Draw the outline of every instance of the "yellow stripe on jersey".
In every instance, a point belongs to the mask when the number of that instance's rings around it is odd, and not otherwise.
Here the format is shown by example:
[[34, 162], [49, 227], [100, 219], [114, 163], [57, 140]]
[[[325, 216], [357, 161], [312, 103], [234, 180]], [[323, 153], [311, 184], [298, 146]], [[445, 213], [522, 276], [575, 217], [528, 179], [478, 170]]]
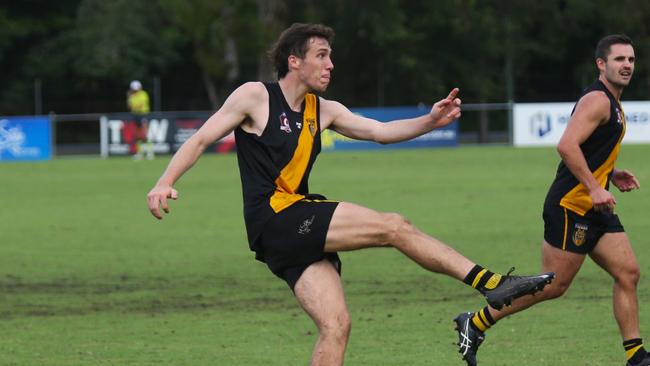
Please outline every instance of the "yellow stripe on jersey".
[[568, 229], [568, 215], [567, 210], [568, 209], [564, 208], [564, 233], [562, 245], [562, 249], [565, 250], [566, 250], [567, 233]]
[[[582, 183], [579, 183], [560, 200], [560, 206], [568, 209], [582, 216], [594, 206], [588, 190]], [[605, 187], [609, 176], [613, 170], [620, 150], [622, 140], [625, 134], [626, 128], [626, 122], [623, 110], [619, 103], [619, 108], [622, 114], [622, 119], [623, 129], [618, 141], [605, 162], [592, 173], [601, 187]]]
[[290, 161], [281, 171], [279, 176], [275, 181], [276, 189], [270, 200], [270, 204], [273, 210], [277, 213], [290, 206], [294, 203], [304, 198], [306, 196], [296, 193], [305, 174], [311, 157], [314, 140], [314, 135], [310, 132], [311, 124], [314, 124], [317, 119], [316, 110], [316, 96], [313, 94], [306, 94], [305, 105], [302, 128], [294, 154]]

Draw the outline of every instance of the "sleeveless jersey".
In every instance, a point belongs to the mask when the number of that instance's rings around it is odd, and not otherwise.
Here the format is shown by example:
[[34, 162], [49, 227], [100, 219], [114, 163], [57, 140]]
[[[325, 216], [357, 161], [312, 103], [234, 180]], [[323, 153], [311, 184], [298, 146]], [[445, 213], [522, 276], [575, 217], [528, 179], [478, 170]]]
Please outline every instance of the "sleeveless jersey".
[[[597, 81], [583, 91], [581, 97], [593, 91], [603, 91], [610, 100], [610, 117], [607, 122], [597, 127], [593, 132], [580, 146], [589, 168], [602, 188], [608, 189], [610, 180], [625, 132], [626, 124], [624, 113], [619, 101], [615, 98], [601, 81]], [[547, 195], [545, 205], [559, 205], [580, 215], [584, 216], [593, 206], [588, 190], [570, 171], [562, 160], [558, 167], [555, 179], [551, 186]]]
[[247, 132], [240, 127], [235, 129], [238, 163], [241, 177], [244, 207], [244, 216], [249, 244], [252, 250], [257, 250], [256, 242], [266, 223], [272, 216], [304, 198], [308, 193], [308, 176], [321, 148], [319, 98], [313, 94], [307, 94], [299, 112], [293, 111], [286, 101], [278, 83], [264, 83], [269, 95], [269, 117], [261, 137]]

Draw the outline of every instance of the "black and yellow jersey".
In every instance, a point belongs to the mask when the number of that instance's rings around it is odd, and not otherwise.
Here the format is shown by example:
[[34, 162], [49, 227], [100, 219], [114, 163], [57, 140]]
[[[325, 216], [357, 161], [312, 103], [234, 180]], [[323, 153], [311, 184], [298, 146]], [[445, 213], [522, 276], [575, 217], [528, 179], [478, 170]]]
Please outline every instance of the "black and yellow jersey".
[[[593, 132], [580, 146], [589, 168], [602, 188], [608, 189], [610, 180], [625, 132], [626, 124], [624, 113], [619, 102], [599, 79], [583, 91], [581, 97], [593, 91], [603, 91], [608, 97], [610, 101], [610, 117], [607, 122], [597, 127]], [[562, 160], [558, 167], [556, 176], [547, 194], [545, 205], [559, 205], [582, 216], [594, 207], [588, 190], [570, 171]]]
[[304, 198], [308, 193], [308, 176], [321, 148], [321, 144], [319, 98], [313, 94], [307, 94], [299, 112], [293, 111], [286, 101], [278, 83], [265, 83], [269, 96], [269, 117], [265, 128], [261, 136], [245, 132], [241, 127], [235, 128], [235, 134], [244, 205], [244, 215], [249, 243], [252, 250], [256, 250], [256, 241], [270, 217]]

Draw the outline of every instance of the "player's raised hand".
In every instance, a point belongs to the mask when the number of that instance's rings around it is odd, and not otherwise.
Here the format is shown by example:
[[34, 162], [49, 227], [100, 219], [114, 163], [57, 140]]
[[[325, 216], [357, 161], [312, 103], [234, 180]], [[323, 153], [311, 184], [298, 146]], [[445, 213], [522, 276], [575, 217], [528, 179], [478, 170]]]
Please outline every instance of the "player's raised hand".
[[165, 212], [165, 213], [169, 213], [170, 211], [168, 203], [168, 198], [175, 200], [178, 198], [178, 192], [170, 186], [166, 185], [161, 186], [157, 185], [148, 193], [147, 197], [148, 207], [152, 215], [158, 219], [162, 219], [163, 217], [161, 210]]
[[611, 180], [612, 184], [618, 188], [622, 192], [628, 192], [634, 189], [640, 188], [640, 184], [634, 174], [627, 170], [621, 170], [615, 169]]
[[435, 128], [443, 127], [461, 116], [461, 100], [457, 96], [459, 92], [459, 88], [454, 88], [445, 99], [443, 99], [434, 104], [430, 113], [433, 119]]

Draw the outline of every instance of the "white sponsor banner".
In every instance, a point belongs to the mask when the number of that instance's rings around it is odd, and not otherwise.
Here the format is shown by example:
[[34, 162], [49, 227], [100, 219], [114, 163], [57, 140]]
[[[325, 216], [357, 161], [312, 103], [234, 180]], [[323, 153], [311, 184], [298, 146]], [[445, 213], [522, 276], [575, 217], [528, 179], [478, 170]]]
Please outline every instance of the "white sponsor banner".
[[[518, 103], [514, 105], [513, 114], [514, 123], [513, 130], [513, 145], [518, 146], [552, 146], [557, 145], [563, 133], [570, 118], [574, 103]], [[629, 101], [622, 103], [627, 123], [627, 129], [623, 143], [650, 143], [650, 101]]]
[[646, 101], [630, 101], [628, 102], [622, 102], [622, 106], [624, 111], [627, 124], [626, 125], [626, 132], [623, 143], [650, 143], [650, 102]]
[[[100, 133], [101, 155], [105, 157], [112, 155], [124, 155], [133, 153], [136, 139], [137, 129], [134, 121], [126, 121], [122, 119], [112, 119], [103, 115], [100, 119]], [[165, 118], [153, 118], [148, 120], [147, 137], [147, 141], [152, 142], [154, 152], [159, 154], [164, 153], [169, 153], [171, 150], [170, 144], [167, 137], [170, 124], [169, 120]]]
[[[146, 140], [153, 145], [153, 149], [156, 154], [164, 154], [176, 152], [184, 142], [198, 130], [209, 116], [209, 112], [159, 112], [150, 114], [141, 119], [141, 123], [147, 123], [147, 133]], [[141, 130], [137, 127], [135, 116], [123, 114], [104, 115], [100, 119], [100, 132], [101, 154], [104, 157], [115, 155], [130, 155], [135, 153], [137, 141], [140, 137]], [[206, 148], [206, 152], [225, 153], [235, 151], [234, 131], [216, 143], [211, 144]]]
[[513, 136], [513, 142], [515, 146], [547, 146], [557, 144], [565, 128], [570, 116], [574, 103], [515, 103], [513, 110], [514, 127]]

